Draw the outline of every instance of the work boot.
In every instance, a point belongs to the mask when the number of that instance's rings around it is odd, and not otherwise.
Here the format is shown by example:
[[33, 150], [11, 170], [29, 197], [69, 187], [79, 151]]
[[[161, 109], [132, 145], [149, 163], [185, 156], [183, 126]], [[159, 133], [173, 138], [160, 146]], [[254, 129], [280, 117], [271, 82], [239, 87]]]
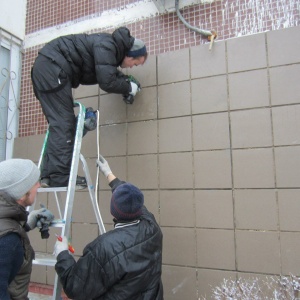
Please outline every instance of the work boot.
[[48, 177], [43, 177], [45, 178], [41, 178], [40, 183], [42, 188], [46, 188], [50, 187], [50, 178]]
[[[42, 180], [40, 181], [42, 189], [43, 188], [50, 188], [59, 187], [63, 187], [63, 185], [53, 184], [53, 183], [49, 177], [45, 177], [40, 179]], [[78, 190], [86, 188], [87, 186], [86, 178], [81, 176], [77, 176], [76, 181], [76, 189]]]
[[82, 176], [77, 176], [76, 183], [76, 189], [83, 189], [87, 187], [87, 185], [86, 178]]

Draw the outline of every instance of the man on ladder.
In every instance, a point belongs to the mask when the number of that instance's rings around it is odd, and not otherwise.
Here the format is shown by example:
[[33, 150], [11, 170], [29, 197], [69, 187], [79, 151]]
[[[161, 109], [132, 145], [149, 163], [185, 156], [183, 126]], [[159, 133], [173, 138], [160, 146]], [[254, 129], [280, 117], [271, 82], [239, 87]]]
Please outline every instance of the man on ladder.
[[[125, 27], [120, 27], [111, 34], [106, 33], [94, 34], [77, 34], [59, 37], [48, 43], [41, 49], [34, 63], [31, 76], [35, 95], [38, 99], [49, 124], [49, 137], [41, 171], [41, 187], [63, 187], [68, 186], [76, 126], [76, 121], [74, 113], [74, 103], [72, 95], [72, 88], [76, 88], [81, 84], [85, 85], [98, 84], [105, 92], [128, 95], [122, 99], [127, 103], [132, 103], [132, 98], [139, 90], [139, 84], [132, 77], [124, 75], [117, 67], [128, 68], [144, 64], [147, 58], [147, 51], [145, 45], [142, 41], [131, 36], [129, 30]], [[85, 177], [77, 176], [76, 185], [83, 187], [87, 185]]]

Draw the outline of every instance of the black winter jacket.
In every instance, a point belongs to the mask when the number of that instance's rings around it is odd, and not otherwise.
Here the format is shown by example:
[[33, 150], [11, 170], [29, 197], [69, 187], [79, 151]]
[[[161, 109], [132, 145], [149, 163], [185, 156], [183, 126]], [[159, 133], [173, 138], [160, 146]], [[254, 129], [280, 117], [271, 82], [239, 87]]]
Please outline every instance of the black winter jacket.
[[125, 27], [120, 27], [111, 34], [106, 33], [92, 34], [76, 34], [58, 37], [48, 43], [38, 52], [56, 62], [68, 75], [72, 83], [72, 87], [75, 88], [80, 84], [86, 85], [99, 84], [100, 88], [107, 92], [122, 94], [126, 94], [131, 91], [131, 87], [124, 74], [117, 69], [134, 43], [134, 37], [130, 36], [130, 31]]
[[[88, 300], [96, 299], [101, 300], [163, 300], [163, 288], [161, 280], [162, 254], [162, 233], [152, 214], [143, 206], [143, 213], [138, 224], [117, 228], [101, 235], [85, 247], [82, 257], [76, 262], [72, 255], [67, 251], [63, 251], [58, 255], [55, 267], [65, 292], [69, 298], [73, 299]], [[114, 183], [123, 183], [115, 178]]]

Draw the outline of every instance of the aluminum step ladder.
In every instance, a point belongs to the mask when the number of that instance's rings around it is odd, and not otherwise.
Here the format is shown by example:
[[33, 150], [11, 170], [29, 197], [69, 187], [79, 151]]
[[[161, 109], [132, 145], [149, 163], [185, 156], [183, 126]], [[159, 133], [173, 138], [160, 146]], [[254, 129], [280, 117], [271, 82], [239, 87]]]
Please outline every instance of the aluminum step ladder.
[[[90, 198], [97, 221], [100, 234], [105, 233], [105, 229], [95, 194], [95, 188], [92, 182], [87, 163], [83, 155], [80, 153], [83, 133], [85, 115], [86, 109], [80, 102], [74, 102], [75, 107], [79, 107], [79, 112], [77, 118], [77, 123], [71, 167], [70, 172], [69, 182], [67, 187], [45, 188], [39, 188], [37, 194], [37, 198], [39, 193], [53, 193], [55, 197], [57, 207], [59, 215], [59, 219], [55, 219], [50, 225], [50, 227], [57, 227], [61, 228], [61, 236], [66, 236], [69, 240], [72, 220], [72, 215], [74, 200], [76, 189], [76, 182], [79, 164], [79, 160], [81, 161], [88, 188]], [[53, 254], [36, 252], [33, 264], [54, 267], [56, 262], [56, 258]], [[57, 273], [55, 275], [54, 286], [52, 300], [60, 300], [61, 298], [62, 287], [59, 281]], [[42, 162], [47, 144], [49, 134], [49, 130], [47, 130], [40, 157], [38, 167], [41, 168]], [[62, 192], [66, 193], [65, 202], [62, 199]], [[29, 212], [34, 209], [35, 202], [29, 209]], [[62, 208], [64, 203], [65, 205], [63, 210]]]

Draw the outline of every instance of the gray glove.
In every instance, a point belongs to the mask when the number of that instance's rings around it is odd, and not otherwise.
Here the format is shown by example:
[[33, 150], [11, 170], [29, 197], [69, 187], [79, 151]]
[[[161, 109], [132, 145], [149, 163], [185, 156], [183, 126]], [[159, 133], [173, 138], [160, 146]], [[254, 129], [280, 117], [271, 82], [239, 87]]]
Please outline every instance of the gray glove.
[[68, 250], [69, 246], [68, 245], [68, 239], [64, 236], [63, 236], [61, 241], [59, 240], [56, 241], [54, 248], [54, 254], [56, 258], [62, 251]]
[[112, 172], [107, 161], [106, 161], [102, 155], [99, 155], [99, 160], [97, 160], [97, 164], [100, 170], [106, 178], [109, 174], [112, 174]]
[[35, 210], [30, 213], [28, 217], [27, 223], [31, 230], [32, 230], [37, 227], [40, 228], [42, 228], [43, 224], [46, 223], [50, 224], [50, 223], [54, 218], [54, 216], [51, 211], [43, 207], [44, 208], [38, 209], [40, 210]]

